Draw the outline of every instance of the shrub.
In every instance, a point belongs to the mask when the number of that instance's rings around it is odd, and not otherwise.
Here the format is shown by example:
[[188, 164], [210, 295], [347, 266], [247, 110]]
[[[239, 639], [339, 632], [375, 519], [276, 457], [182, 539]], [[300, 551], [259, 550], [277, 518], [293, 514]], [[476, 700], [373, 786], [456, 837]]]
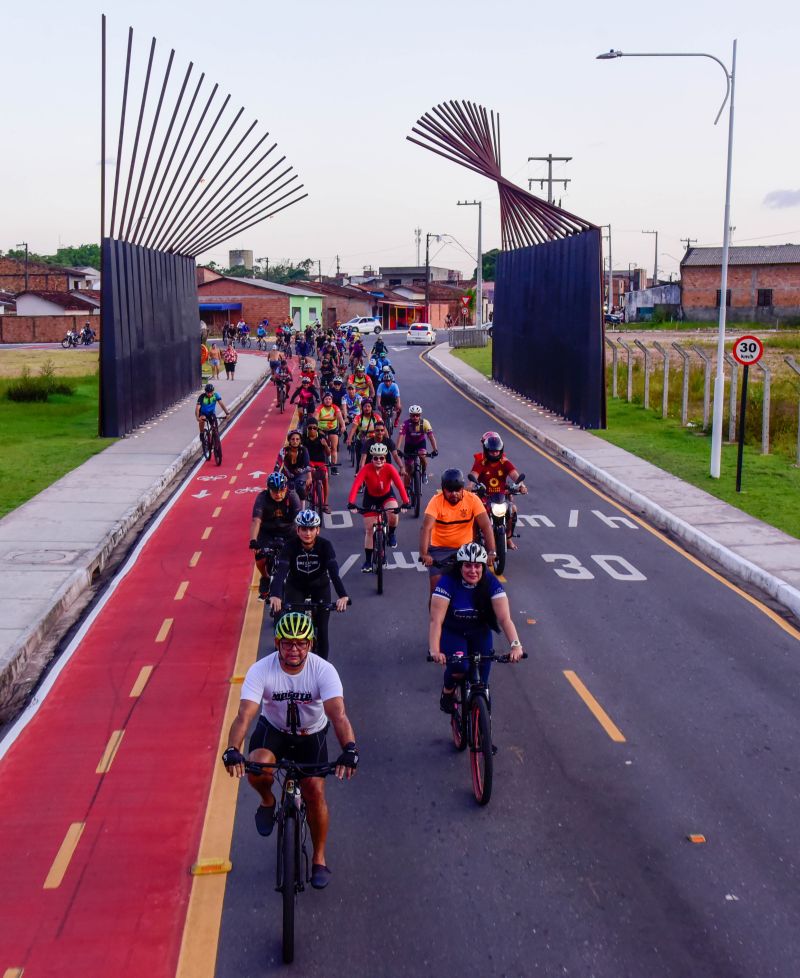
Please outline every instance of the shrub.
[[40, 369], [40, 376], [32, 377], [28, 367], [23, 367], [20, 377], [9, 385], [6, 390], [7, 399], [18, 402], [46, 402], [50, 394], [59, 394], [70, 396], [75, 393], [75, 385], [70, 381], [63, 378], [56, 378], [54, 365], [51, 360], [47, 360]]

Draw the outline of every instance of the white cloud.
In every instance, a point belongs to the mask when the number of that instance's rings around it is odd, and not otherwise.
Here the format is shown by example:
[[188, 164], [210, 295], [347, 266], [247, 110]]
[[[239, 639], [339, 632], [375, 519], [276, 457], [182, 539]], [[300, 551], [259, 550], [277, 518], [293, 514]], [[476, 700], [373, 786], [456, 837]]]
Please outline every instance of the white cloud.
[[800, 190], [775, 190], [768, 193], [765, 197], [763, 203], [766, 206], [773, 209], [779, 209], [791, 207], [800, 206]]

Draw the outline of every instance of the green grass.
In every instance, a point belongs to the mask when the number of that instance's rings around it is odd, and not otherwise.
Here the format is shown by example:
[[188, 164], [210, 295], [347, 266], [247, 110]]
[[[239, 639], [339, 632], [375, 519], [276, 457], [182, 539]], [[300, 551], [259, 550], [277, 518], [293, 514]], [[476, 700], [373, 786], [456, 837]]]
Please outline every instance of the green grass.
[[488, 377], [491, 377], [492, 353], [492, 342], [490, 339], [486, 347], [478, 348], [459, 348], [450, 351], [456, 356]]
[[114, 439], [102, 439], [97, 436], [98, 416], [98, 376], [74, 377], [75, 392], [72, 396], [53, 394], [46, 403], [16, 403], [5, 398], [5, 391], [11, 380], [0, 380], [0, 518], [112, 443]]

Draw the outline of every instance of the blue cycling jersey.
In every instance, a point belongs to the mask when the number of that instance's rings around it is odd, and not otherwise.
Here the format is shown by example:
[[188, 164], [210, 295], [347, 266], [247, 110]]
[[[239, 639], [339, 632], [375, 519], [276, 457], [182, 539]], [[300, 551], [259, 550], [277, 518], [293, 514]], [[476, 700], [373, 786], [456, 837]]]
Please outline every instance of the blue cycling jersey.
[[220, 394], [216, 391], [210, 394], [202, 393], [198, 399], [197, 403], [200, 408], [200, 413], [204, 415], [214, 415], [217, 402], [222, 401]]
[[400, 396], [399, 387], [394, 381], [388, 385], [382, 382], [377, 387], [376, 395], [382, 402], [387, 401], [391, 401], [392, 402], [398, 400]]
[[[475, 588], [468, 587], [461, 578], [446, 573], [439, 580], [433, 594], [448, 599], [449, 604], [442, 627], [465, 637], [489, 628], [475, 605]], [[496, 577], [488, 569], [485, 573], [489, 588], [489, 594], [492, 599], [505, 593], [504, 589]]]

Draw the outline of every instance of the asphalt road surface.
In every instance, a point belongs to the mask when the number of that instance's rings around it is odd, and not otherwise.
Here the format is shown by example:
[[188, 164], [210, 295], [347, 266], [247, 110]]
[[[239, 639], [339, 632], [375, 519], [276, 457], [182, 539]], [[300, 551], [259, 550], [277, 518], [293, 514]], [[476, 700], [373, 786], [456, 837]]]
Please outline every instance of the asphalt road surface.
[[[344, 513], [352, 472], [346, 465], [332, 481], [332, 525], [324, 531], [336, 548], [354, 606], [331, 622], [332, 660], [340, 671], [361, 754], [358, 776], [348, 784], [327, 782], [332, 818], [328, 851], [334, 879], [324, 893], [308, 889], [298, 900], [295, 970], [305, 976], [372, 978], [407, 976], [593, 976], [597, 978], [790, 978], [800, 971], [800, 920], [798, 787], [800, 650], [797, 637], [759, 607], [471, 404], [418, 358], [418, 351], [391, 348], [404, 404], [421, 403], [439, 438], [441, 456], [431, 462], [430, 497], [443, 467], [468, 467], [483, 430], [497, 428], [532, 492], [516, 499], [522, 516], [518, 552], [510, 554], [506, 572], [511, 608], [529, 658], [517, 666], [495, 666], [492, 677], [496, 780], [490, 805], [480, 809], [472, 798], [467, 756], [453, 751], [447, 718], [438, 710], [441, 669], [427, 662], [427, 576], [416, 567], [419, 521], [403, 516], [383, 596], [376, 595], [374, 577], [358, 573], [363, 554], [361, 518]], [[255, 793], [241, 784], [216, 971], [218, 978], [243, 978], [280, 972], [280, 895], [274, 892], [275, 838], [261, 839], [254, 828]], [[575, 689], [580, 682], [608, 715], [604, 726]], [[260, 655], [272, 650], [271, 628], [264, 623]]]

